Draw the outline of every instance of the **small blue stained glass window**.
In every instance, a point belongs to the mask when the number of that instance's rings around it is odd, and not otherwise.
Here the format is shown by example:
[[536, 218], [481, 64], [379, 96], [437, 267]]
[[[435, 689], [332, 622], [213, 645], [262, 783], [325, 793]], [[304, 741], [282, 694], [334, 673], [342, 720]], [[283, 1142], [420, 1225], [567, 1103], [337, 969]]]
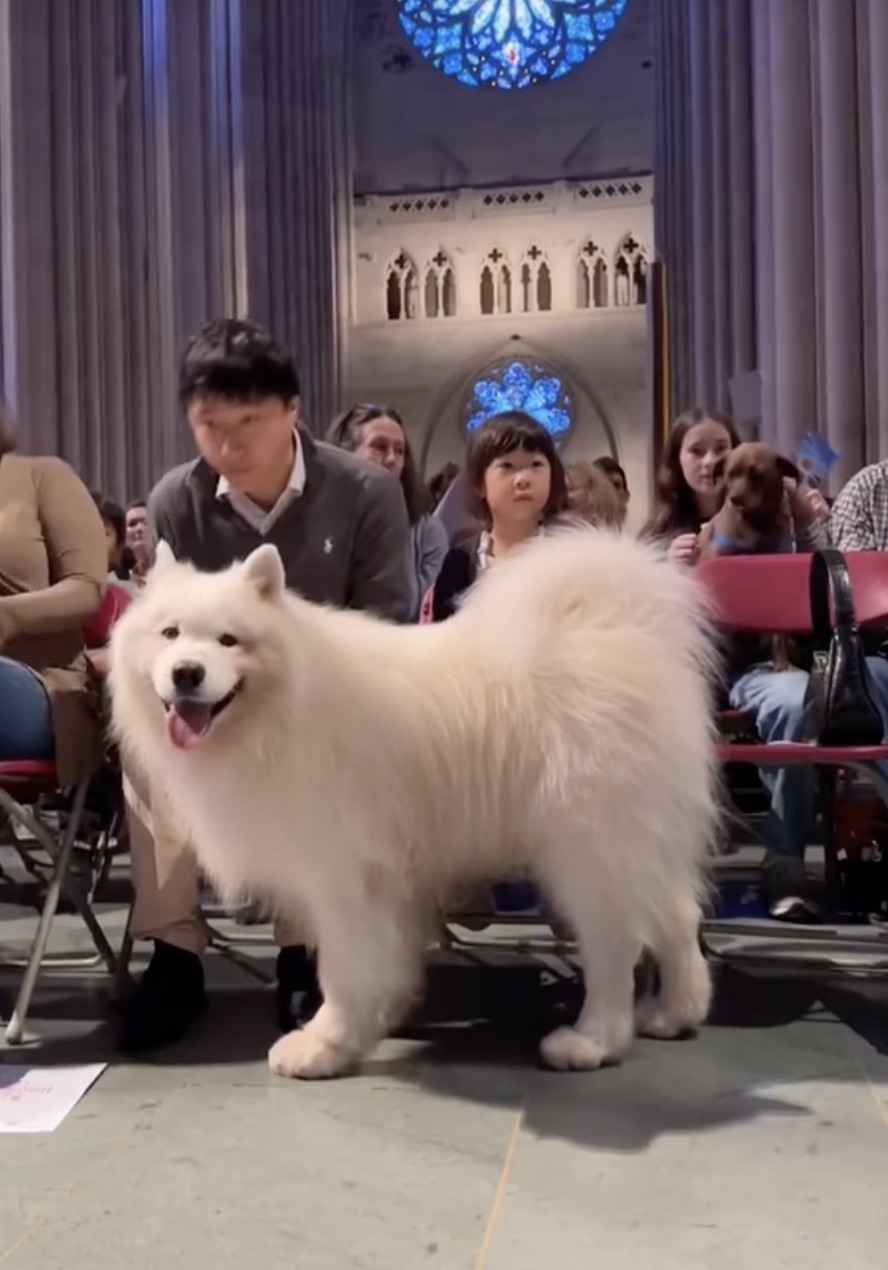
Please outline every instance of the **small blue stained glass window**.
[[473, 431], [494, 416], [511, 411], [522, 411], [537, 420], [556, 439], [564, 438], [571, 429], [574, 419], [573, 402], [562, 380], [544, 365], [530, 360], [510, 360], [489, 369], [472, 385], [465, 410], [466, 430]]
[[419, 52], [441, 72], [471, 87], [486, 87], [504, 90], [525, 88], [534, 83], [560, 78], [584, 62], [610, 37], [629, 0], [399, 0], [400, 23]]

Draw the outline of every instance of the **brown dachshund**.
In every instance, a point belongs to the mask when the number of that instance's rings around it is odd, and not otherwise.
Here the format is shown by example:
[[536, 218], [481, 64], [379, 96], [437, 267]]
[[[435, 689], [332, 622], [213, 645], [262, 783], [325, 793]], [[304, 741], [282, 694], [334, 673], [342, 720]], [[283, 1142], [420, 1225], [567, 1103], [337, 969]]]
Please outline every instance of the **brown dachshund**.
[[[787, 478], [798, 482], [800, 474], [795, 464], [762, 443], [742, 443], [724, 458], [723, 501], [713, 518], [702, 528], [698, 541], [698, 559], [703, 560], [721, 555], [740, 554], [769, 554], [792, 548], [792, 522], [786, 485]], [[791, 669], [790, 644], [786, 636], [776, 635], [770, 638], [771, 657], [775, 671]]]
[[698, 560], [729, 554], [762, 554], [780, 551], [791, 541], [792, 528], [786, 479], [799, 480], [800, 474], [795, 464], [762, 443], [742, 443], [725, 456], [722, 501], [719, 510], [701, 531], [698, 541]]

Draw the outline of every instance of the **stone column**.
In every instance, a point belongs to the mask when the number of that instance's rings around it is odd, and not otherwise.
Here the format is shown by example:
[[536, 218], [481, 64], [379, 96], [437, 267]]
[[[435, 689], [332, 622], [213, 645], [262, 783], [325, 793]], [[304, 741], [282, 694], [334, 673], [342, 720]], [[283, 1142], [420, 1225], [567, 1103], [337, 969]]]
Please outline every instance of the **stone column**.
[[656, 253], [664, 264], [668, 311], [669, 396], [671, 413], [675, 417], [694, 397], [693, 372], [693, 322], [692, 269], [690, 263], [691, 181], [682, 175], [690, 170], [690, 113], [685, 87], [688, 80], [687, 6], [684, 0], [660, 0], [652, 8], [653, 35], [656, 54], [654, 161], [654, 224]]
[[857, 69], [853, 9], [824, 0], [818, 0], [813, 14], [816, 25], [816, 48], [813, 68], [816, 136], [814, 158], [817, 216], [815, 226], [817, 240], [816, 279], [819, 284], [820, 318], [817, 344], [822, 354], [818, 368], [818, 414], [824, 434], [840, 455], [838, 479], [845, 480], [862, 464], [865, 452], [864, 419], [864, 341], [862, 295], [861, 211], [857, 117], [854, 109]]
[[304, 414], [311, 428], [323, 432], [339, 404], [349, 289], [351, 197], [351, 164], [348, 87], [351, 43], [351, 0], [233, 0], [238, 57], [238, 80], [234, 96], [240, 121], [239, 138], [243, 228], [241, 242], [244, 288], [239, 305], [268, 324], [293, 349], [303, 383]]
[[858, 51], [859, 79], [866, 85], [860, 104], [861, 117], [864, 195], [868, 204], [863, 221], [867, 249], [863, 254], [865, 298], [866, 412], [867, 460], [872, 461], [888, 456], [888, 7], [879, 0], [866, 0], [859, 6]]
[[27, 448], [55, 450], [60, 442], [55, 377], [56, 310], [54, 300], [53, 219], [50, 153], [52, 133], [50, 43], [50, 0], [36, 0], [25, 6], [14, 0], [0, 0], [0, 289], [3, 388], [10, 405], [21, 422], [20, 441]]
[[709, 405], [714, 408], [722, 404], [718, 398], [727, 390], [727, 383], [717, 383], [716, 341], [718, 325], [717, 309], [721, 292], [718, 286], [720, 270], [715, 252], [713, 204], [716, 182], [713, 160], [717, 143], [722, 142], [716, 133], [717, 121], [714, 117], [714, 102], [717, 89], [717, 68], [712, 66], [710, 32], [715, 12], [706, 0], [689, 0], [689, 50], [690, 154], [693, 177], [691, 188], [691, 261], [693, 310], [693, 382], [694, 400], [686, 405]]
[[782, 0], [767, 6], [770, 84], [771, 169], [757, 171], [758, 180], [771, 194], [775, 280], [773, 291], [775, 356], [773, 418], [764, 420], [766, 432], [774, 437], [778, 447], [791, 453], [797, 437], [817, 424], [817, 404], [815, 371], [817, 342], [815, 276], [810, 48], [809, 0]]
[[675, 413], [696, 404], [727, 408], [729, 380], [755, 366], [753, 286], [749, 0], [660, 0], [652, 7], [658, 72], [655, 147], [655, 229], [657, 253], [666, 266], [672, 407]]

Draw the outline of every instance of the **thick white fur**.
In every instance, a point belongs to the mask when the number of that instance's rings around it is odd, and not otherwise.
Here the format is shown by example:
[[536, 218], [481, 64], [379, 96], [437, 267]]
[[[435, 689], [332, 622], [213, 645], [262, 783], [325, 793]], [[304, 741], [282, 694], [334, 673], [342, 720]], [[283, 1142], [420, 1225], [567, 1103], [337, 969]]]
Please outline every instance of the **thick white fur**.
[[[273, 1070], [293, 1077], [331, 1076], [353, 1066], [396, 1019], [416, 989], [433, 914], [456, 884], [527, 872], [538, 880], [577, 936], [587, 986], [585, 1003], [575, 1027], [561, 1028], [543, 1040], [543, 1058], [553, 1067], [591, 1069], [624, 1056], [635, 1030], [668, 1038], [702, 1023], [710, 1001], [710, 977], [697, 943], [705, 863], [716, 815], [710, 692], [713, 646], [703, 600], [694, 580], [640, 543], [602, 531], [574, 529], [538, 542], [485, 575], [454, 618], [438, 626], [396, 627], [364, 614], [322, 609], [285, 592], [279, 557], [270, 546], [221, 574], [201, 574], [165, 555], [114, 633], [112, 648], [113, 717], [126, 759], [169, 793], [205, 869], [225, 895], [262, 894], [309, 921], [319, 948], [324, 1005], [310, 1025], [281, 1039], [269, 1053]], [[241, 679], [244, 688], [195, 749], [177, 751], [167, 739], [161, 696], [170, 699], [170, 667], [181, 658], [204, 664], [208, 699], [220, 699]], [[645, 947], [658, 959], [662, 990], [633, 1016], [633, 969]], [[239, 638], [238, 649], [219, 645], [222, 632]]]

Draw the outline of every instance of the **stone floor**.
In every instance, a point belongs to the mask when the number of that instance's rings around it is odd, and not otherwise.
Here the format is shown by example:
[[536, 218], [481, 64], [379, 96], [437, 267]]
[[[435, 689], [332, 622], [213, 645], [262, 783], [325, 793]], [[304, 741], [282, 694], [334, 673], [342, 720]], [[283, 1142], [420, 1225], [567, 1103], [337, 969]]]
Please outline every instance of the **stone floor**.
[[[43, 1041], [24, 1054], [37, 1063], [109, 1060], [107, 1072], [55, 1135], [0, 1139], [0, 1267], [4, 1270], [120, 1270], [129, 1263], [144, 1270], [420, 1270], [781, 1270], [884, 1269], [888, 1244], [888, 1013], [882, 992], [723, 975], [713, 1022], [696, 1040], [673, 1044], [640, 1042], [623, 1068], [576, 1076], [543, 1073], [535, 1067], [533, 1043], [554, 993], [518, 962], [488, 968], [441, 961], [432, 969], [428, 1009], [406, 1038], [387, 1042], [353, 1079], [323, 1084], [290, 1084], [269, 1075], [262, 1056], [273, 1036], [270, 992], [215, 953], [208, 963], [215, 1001], [198, 1038], [148, 1064], [120, 1062], [109, 1047], [102, 982], [56, 978], [41, 987], [32, 1020]], [[9, 947], [28, 933], [20, 912], [0, 907], [0, 944]], [[15, 979], [0, 972], [0, 1016], [7, 1010]], [[77, 923], [63, 918], [55, 942], [74, 943]], [[252, 949], [268, 971], [272, 949]], [[0, 1054], [0, 1061], [23, 1061], [18, 1051]], [[118, 930], [123, 911], [112, 911], [109, 923]]]

